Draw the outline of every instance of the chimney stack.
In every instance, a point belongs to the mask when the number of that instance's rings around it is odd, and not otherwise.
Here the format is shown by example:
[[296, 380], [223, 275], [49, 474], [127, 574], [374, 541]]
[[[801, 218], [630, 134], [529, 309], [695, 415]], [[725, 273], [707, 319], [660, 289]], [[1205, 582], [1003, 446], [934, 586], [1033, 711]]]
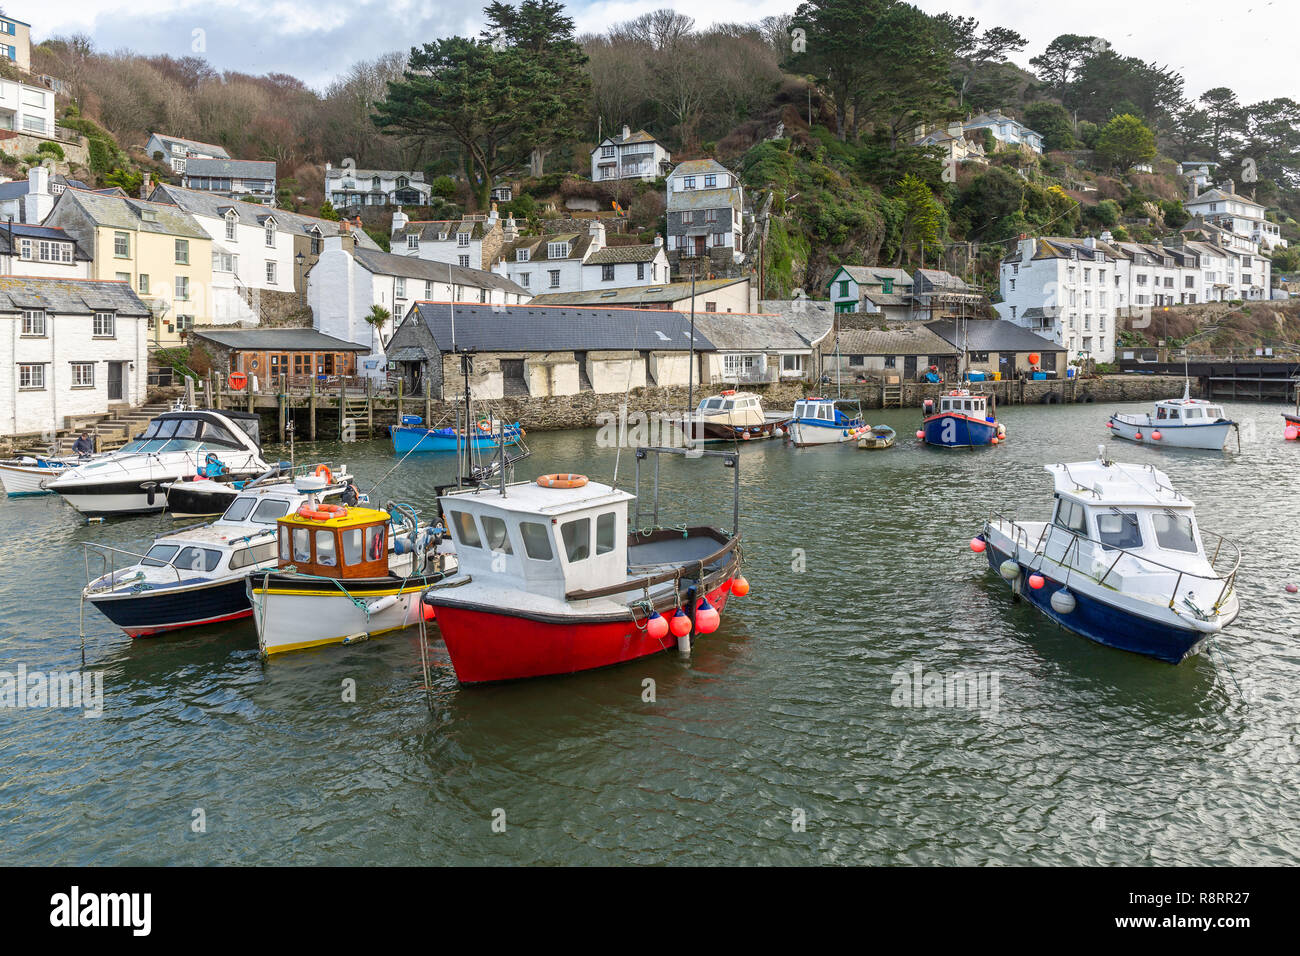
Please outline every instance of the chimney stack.
[[491, 203], [490, 210], [486, 221], [487, 225], [487, 229], [491, 229], [493, 224], [498, 220], [499, 216], [498, 207], [498, 203], [494, 199]]
[[393, 213], [392, 222], [391, 234], [395, 235], [407, 226], [409, 218], [400, 208]]
[[630, 127], [626, 125], [622, 125], [622, 140], [627, 141], [625, 140], [629, 139], [631, 134]]
[[147, 170], [143, 173], [139, 199], [143, 200], [147, 200], [151, 192], [151, 175]]
[[599, 218], [594, 218], [589, 227], [589, 233], [591, 237], [590, 250], [593, 253], [605, 247], [606, 241], [605, 227]]
[[512, 242], [519, 238], [519, 233], [517, 225], [513, 216], [510, 216], [503, 227], [503, 237], [505, 242]]
[[656, 248], [662, 248], [663, 244], [663, 236], [657, 233], [654, 237], [654, 244]]

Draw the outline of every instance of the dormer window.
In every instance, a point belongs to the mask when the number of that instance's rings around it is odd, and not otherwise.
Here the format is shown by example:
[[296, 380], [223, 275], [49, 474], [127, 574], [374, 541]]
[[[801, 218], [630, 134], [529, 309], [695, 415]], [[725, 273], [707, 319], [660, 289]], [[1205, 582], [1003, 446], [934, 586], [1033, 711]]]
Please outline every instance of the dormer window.
[[268, 220], [265, 226], [265, 245], [268, 247], [275, 247], [275, 225], [273, 220]]
[[225, 236], [226, 240], [233, 241], [237, 241], [237, 214], [232, 211], [225, 216]]
[[438, 241], [446, 241], [448, 237], [448, 233], [445, 231], [440, 231], [438, 234]]
[[408, 234], [406, 237], [407, 248], [413, 250], [418, 250], [419, 244], [419, 238], [418, 234]]
[[461, 232], [457, 234], [457, 244], [459, 248], [465, 248], [469, 246], [471, 237], [470, 233], [466, 232]]
[[409, 178], [403, 176], [397, 177], [396, 184], [397, 188], [406, 188], [409, 184]]
[[566, 242], [553, 242], [548, 244], [548, 250], [547, 254], [549, 259], [563, 259], [568, 257], [569, 253], [569, 244]]
[[705, 188], [712, 188], [717, 186], [717, 175], [706, 175], [704, 178], [704, 184]]
[[530, 258], [530, 249], [522, 248], [516, 251], [516, 262], [528, 262]]

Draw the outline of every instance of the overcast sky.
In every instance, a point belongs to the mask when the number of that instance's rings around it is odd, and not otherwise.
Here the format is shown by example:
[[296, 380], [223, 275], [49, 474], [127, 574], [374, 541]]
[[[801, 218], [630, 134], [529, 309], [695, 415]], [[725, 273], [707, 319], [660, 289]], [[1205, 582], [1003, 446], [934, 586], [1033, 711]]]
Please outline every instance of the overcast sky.
[[[31, 24], [34, 40], [75, 32], [89, 33], [98, 49], [205, 56], [216, 69], [290, 73], [319, 89], [353, 62], [450, 34], [474, 35], [480, 30], [483, 0], [64, 0], [53, 7], [31, 0], [0, 0], [0, 9]], [[977, 17], [984, 26], [1001, 25], [1016, 29], [1030, 41], [1026, 51], [1014, 59], [1023, 65], [1057, 35], [1067, 32], [1105, 36], [1119, 52], [1170, 66], [1185, 76], [1188, 95], [1196, 96], [1213, 86], [1230, 86], [1246, 103], [1285, 95], [1300, 101], [1300, 77], [1294, 48], [1300, 29], [1299, 0], [1165, 0], [1153, 4], [1123, 0], [1092, 0], [1088, 3], [1050, 4], [1037, 0], [914, 0], [932, 14], [945, 10]], [[671, 5], [702, 22], [756, 20], [767, 14], [793, 11], [798, 0], [714, 0], [708, 3], [655, 0], [570, 0], [568, 7], [581, 32], [595, 31], [653, 9]]]

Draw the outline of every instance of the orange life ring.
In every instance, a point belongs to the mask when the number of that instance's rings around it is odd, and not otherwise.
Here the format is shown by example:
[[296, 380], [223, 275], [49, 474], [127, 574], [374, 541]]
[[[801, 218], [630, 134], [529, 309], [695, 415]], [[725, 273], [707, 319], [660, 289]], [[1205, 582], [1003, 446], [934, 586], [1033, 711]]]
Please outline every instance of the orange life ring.
[[314, 472], [314, 476], [320, 476], [323, 471], [325, 478], [327, 484], [333, 484], [334, 481], [332, 473], [327, 465], [323, 464], [316, 465]]
[[539, 476], [536, 480], [537, 486], [548, 488], [572, 489], [585, 486], [589, 480], [587, 476], [578, 474], [552, 474]]
[[492, 426], [490, 422], [486, 421], [480, 421], [478, 425], [479, 430], [486, 433], [492, 431]]
[[723, 390], [720, 395], [727, 396], [731, 396], [736, 394], [736, 390], [733, 389], [729, 390]]
[[335, 516], [328, 512], [315, 510], [308, 508], [305, 505], [300, 507], [296, 513], [298, 516], [312, 520], [325, 521], [330, 519]]

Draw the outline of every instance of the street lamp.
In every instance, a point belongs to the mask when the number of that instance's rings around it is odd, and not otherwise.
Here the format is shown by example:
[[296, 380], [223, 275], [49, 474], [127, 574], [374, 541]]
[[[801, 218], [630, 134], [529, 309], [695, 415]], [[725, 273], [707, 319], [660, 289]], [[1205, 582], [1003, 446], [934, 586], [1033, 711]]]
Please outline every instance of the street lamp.
[[305, 262], [305, 257], [300, 250], [295, 256], [295, 261], [298, 268], [298, 282], [300, 294], [300, 309], [305, 303], [305, 287], [303, 273], [303, 266]]

